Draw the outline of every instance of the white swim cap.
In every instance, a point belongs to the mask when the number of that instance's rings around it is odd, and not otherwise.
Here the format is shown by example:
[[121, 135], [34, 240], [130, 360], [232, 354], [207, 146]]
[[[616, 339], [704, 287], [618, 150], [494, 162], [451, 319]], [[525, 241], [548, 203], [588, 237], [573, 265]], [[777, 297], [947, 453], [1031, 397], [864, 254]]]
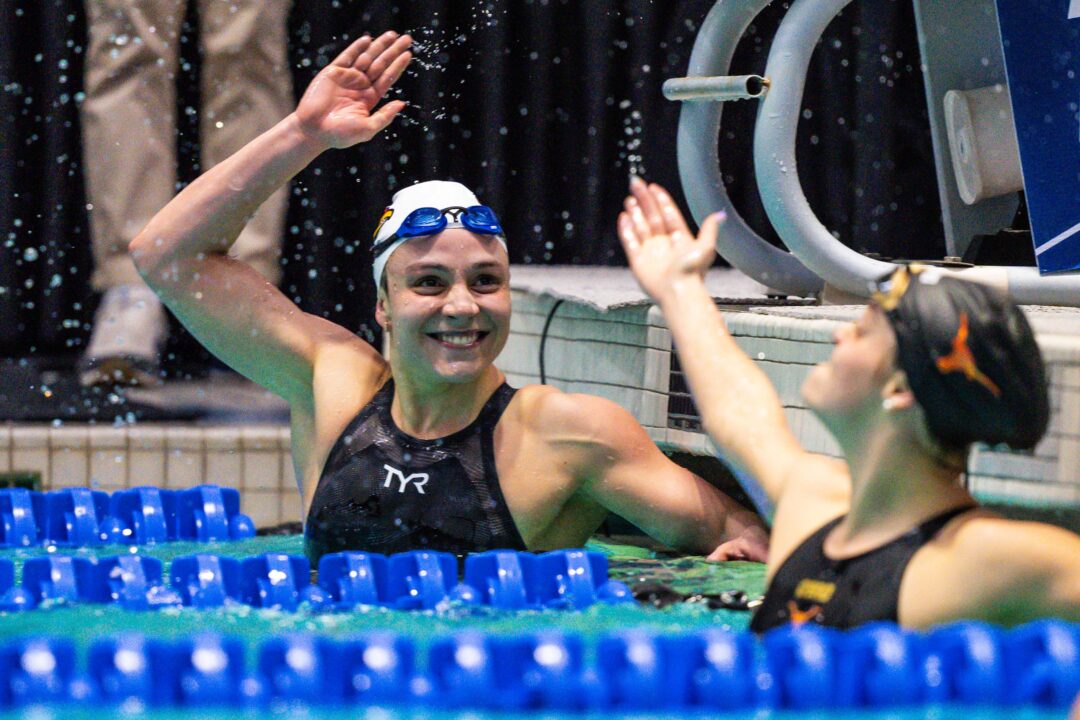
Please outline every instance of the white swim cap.
[[[408, 215], [419, 208], [432, 207], [439, 209], [453, 207], [467, 208], [481, 204], [475, 194], [460, 182], [433, 180], [419, 183], [402, 189], [393, 195], [391, 203], [385, 210], [374, 233], [372, 246], [373, 250], [397, 232]], [[386, 247], [377, 250], [377, 254], [373, 258], [373, 273], [376, 286], [380, 284], [385, 267], [392, 253], [411, 237], [397, 239]], [[465, 227], [458, 215], [447, 217], [446, 229]], [[505, 238], [500, 234], [496, 235], [506, 248]]]

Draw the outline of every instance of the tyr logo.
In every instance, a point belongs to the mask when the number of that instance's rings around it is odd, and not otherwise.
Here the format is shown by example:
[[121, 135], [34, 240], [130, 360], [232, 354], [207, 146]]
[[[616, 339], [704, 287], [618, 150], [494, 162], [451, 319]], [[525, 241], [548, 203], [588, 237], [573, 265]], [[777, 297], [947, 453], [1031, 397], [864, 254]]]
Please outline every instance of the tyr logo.
[[390, 487], [392, 480], [397, 480], [399, 484], [398, 493], [404, 493], [407, 485], [411, 482], [419, 494], [425, 494], [424, 487], [429, 479], [428, 473], [413, 473], [407, 476], [400, 470], [388, 465], [384, 465], [384, 468], [387, 472], [387, 476], [383, 487]]

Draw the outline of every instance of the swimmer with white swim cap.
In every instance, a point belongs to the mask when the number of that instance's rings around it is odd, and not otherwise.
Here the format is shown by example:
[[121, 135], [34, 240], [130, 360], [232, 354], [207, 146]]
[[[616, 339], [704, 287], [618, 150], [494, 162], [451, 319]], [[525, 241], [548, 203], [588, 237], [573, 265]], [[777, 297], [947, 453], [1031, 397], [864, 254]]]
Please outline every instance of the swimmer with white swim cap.
[[734, 343], [701, 279], [713, 261], [721, 217], [710, 216], [695, 239], [667, 191], [635, 178], [617, 227], [636, 278], [664, 311], [706, 430], [724, 453], [754, 474], [776, 503], [768, 568], [769, 589], [751, 624], [758, 633], [788, 622], [847, 627], [884, 619], [919, 628], [967, 617], [1011, 625], [1046, 616], [1080, 621], [1080, 536], [1051, 525], [1006, 520], [978, 507], [960, 481], [972, 442], [1001, 443], [1030, 450], [1045, 433], [1049, 416], [1045, 371], [1033, 334], [1022, 312], [1000, 291], [949, 276], [938, 269], [903, 267], [876, 285], [874, 298], [857, 322], [837, 329], [831, 358], [810, 371], [801, 391], [806, 402], [836, 438], [844, 458], [837, 460], [805, 452], [789, 429], [778, 396], [765, 375]]
[[767, 535], [759, 518], [700, 478], [668, 460], [629, 413], [607, 400], [536, 385], [513, 390], [493, 363], [508, 338], [511, 309], [506, 241], [496, 214], [459, 183], [424, 183], [398, 191], [374, 233], [374, 280], [379, 286], [376, 318], [385, 331], [386, 357], [343, 327], [304, 312], [251, 269], [227, 256], [229, 247], [255, 209], [323, 151], [369, 141], [405, 107], [401, 100], [378, 104], [409, 63], [411, 38], [391, 33], [355, 41], [311, 82], [294, 113], [191, 184], [155, 216], [129, 247], [141, 274], [179, 319], [210, 350], [236, 370], [286, 399], [290, 403], [293, 457], [302, 503], [309, 556], [349, 549], [388, 552], [425, 548], [463, 553], [502, 547], [535, 550], [582, 546], [612, 510], [670, 546], [715, 557], [765, 560]]

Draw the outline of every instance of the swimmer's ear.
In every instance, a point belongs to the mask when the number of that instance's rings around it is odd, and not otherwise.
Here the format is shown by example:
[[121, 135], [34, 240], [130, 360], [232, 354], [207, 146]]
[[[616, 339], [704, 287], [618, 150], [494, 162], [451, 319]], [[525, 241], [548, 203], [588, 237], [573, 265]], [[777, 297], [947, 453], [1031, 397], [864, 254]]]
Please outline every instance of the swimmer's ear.
[[390, 313], [388, 308], [386, 291], [381, 285], [377, 291], [377, 299], [375, 313], [375, 319], [379, 326], [385, 330], [389, 330], [391, 323]]
[[902, 410], [912, 408], [916, 403], [915, 398], [905, 373], [901, 370], [896, 370], [886, 382], [882, 390], [882, 405], [885, 410]]

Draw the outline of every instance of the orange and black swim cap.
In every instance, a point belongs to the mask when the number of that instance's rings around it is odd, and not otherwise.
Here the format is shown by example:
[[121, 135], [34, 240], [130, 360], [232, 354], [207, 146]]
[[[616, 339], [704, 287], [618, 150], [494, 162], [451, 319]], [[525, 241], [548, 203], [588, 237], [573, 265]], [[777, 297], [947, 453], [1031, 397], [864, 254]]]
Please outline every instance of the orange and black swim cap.
[[983, 284], [959, 279], [934, 268], [904, 266], [877, 283], [873, 299], [885, 312], [897, 337], [897, 364], [906, 373], [912, 392], [925, 413], [930, 430], [939, 441], [949, 447], [962, 448], [974, 442], [1004, 444], [1017, 449], [1032, 449], [1044, 435], [1049, 419], [1049, 403], [1044, 364], [1031, 327], [1020, 309], [1003, 292]]

